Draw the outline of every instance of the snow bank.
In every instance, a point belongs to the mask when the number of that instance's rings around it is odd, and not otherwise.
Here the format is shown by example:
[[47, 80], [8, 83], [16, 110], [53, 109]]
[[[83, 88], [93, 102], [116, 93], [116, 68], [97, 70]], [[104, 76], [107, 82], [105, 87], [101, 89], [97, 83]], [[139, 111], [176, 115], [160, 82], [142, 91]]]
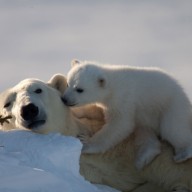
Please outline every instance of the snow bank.
[[50, 134], [46, 135], [36, 134], [29, 131], [24, 131], [18, 130], [16, 131], [0, 132], [0, 191], [7, 192], [59, 192], [63, 191], [70, 192], [115, 192], [116, 190], [103, 186], [98, 186], [93, 185], [84, 179], [79, 173], [79, 159], [82, 145], [78, 140], [72, 137], [66, 137], [59, 134]]

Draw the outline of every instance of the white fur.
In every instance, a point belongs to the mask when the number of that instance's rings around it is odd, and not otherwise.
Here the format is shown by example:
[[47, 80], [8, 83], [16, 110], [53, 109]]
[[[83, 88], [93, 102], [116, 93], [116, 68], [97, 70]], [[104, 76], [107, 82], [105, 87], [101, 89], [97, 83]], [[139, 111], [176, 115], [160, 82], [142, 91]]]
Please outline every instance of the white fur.
[[[183, 163], [177, 164], [172, 161], [172, 148], [166, 142], [162, 146], [162, 153], [156, 157], [154, 161], [147, 166], [143, 170], [139, 171], [135, 168], [134, 163], [137, 152], [137, 147], [135, 147], [135, 142], [140, 145], [138, 141], [135, 141], [135, 137], [140, 140], [145, 140], [145, 135], [138, 133], [141, 130], [137, 128], [135, 133], [112, 149], [103, 154], [82, 154], [80, 160], [80, 173], [88, 180], [93, 183], [109, 185], [121, 191], [134, 192], [166, 192], [161, 188], [163, 188], [167, 191], [171, 191], [174, 189], [179, 192], [184, 191], [188, 192], [192, 190], [192, 173], [191, 169], [192, 165], [192, 159]], [[41, 105], [43, 111], [50, 111], [50, 115], [46, 115], [50, 122], [44, 125], [31, 130], [41, 133], [58, 132], [67, 135], [76, 136], [84, 130], [86, 132], [88, 128], [93, 134], [99, 130], [103, 124], [103, 118], [102, 111], [96, 107], [89, 106], [71, 109], [62, 104], [61, 99], [61, 93], [66, 89], [66, 79], [60, 75], [56, 75], [47, 83], [37, 80], [29, 79], [18, 84], [17, 89], [11, 88], [0, 95], [0, 114], [4, 116], [9, 115], [14, 117], [10, 120], [10, 124], [4, 123], [2, 127], [4, 129], [12, 129], [16, 128], [15, 123], [15, 118], [21, 118], [19, 114], [15, 114], [12, 113], [12, 108], [17, 107], [17, 103], [21, 100], [14, 97], [15, 93], [19, 97], [20, 92], [26, 91], [25, 96], [28, 92], [28, 99], [25, 101], [33, 100], [36, 104], [45, 103]], [[33, 88], [39, 88], [40, 85], [43, 91], [42, 94], [34, 94]], [[8, 100], [14, 103], [9, 108], [5, 110], [4, 107]], [[54, 106], [53, 103], [58, 103], [59, 105]], [[76, 118], [76, 117], [80, 117], [80, 121]], [[63, 124], [57, 124], [58, 121]], [[146, 130], [144, 133], [149, 134]], [[105, 140], [109, 140], [107, 136]], [[3, 110], [5, 113], [1, 114]], [[81, 123], [82, 119], [84, 124]]]
[[[17, 84], [15, 87], [11, 88], [4, 92], [0, 96], [1, 100], [0, 107], [0, 114], [4, 117], [9, 115], [12, 117], [9, 121], [9, 123], [4, 123], [2, 127], [4, 130], [15, 129], [13, 128], [28, 129], [37, 132], [41, 133], [54, 132], [60, 132], [68, 136], [68, 130], [62, 127], [68, 127], [68, 123], [67, 119], [60, 118], [61, 114], [65, 113], [68, 109], [63, 103], [61, 99], [61, 93], [63, 92], [63, 89], [59, 90], [59, 86], [64, 88], [66, 87], [62, 81], [62, 86], [54, 84], [54, 77], [46, 84], [40, 80], [36, 79], [26, 79]], [[32, 119], [27, 119], [23, 118], [22, 113], [23, 107], [32, 104], [38, 108], [38, 112], [37, 116]], [[29, 125], [34, 122], [44, 119], [45, 123], [32, 126]], [[38, 89], [42, 89], [40, 93], [37, 92]], [[53, 99], [59, 97], [60, 99]], [[5, 106], [10, 103], [8, 107]], [[59, 78], [63, 78], [60, 75]], [[71, 135], [71, 129], [70, 132]]]
[[[88, 142], [84, 148], [84, 152], [91, 153], [104, 152], [114, 146], [121, 141], [129, 136], [133, 131], [135, 126], [145, 129], [153, 130], [155, 134], [168, 141], [176, 150], [175, 161], [180, 162], [192, 157], [192, 138], [191, 105], [189, 100], [181, 87], [176, 80], [166, 73], [159, 69], [153, 68], [143, 68], [126, 66], [110, 65], [101, 65], [87, 62], [75, 63], [68, 74], [68, 87], [64, 94], [64, 100], [67, 105], [72, 106], [79, 106], [90, 103], [97, 103], [103, 107], [106, 112], [107, 117], [106, 124], [101, 131], [97, 132]], [[157, 149], [152, 149], [151, 155], [156, 154], [160, 145], [157, 145]]]

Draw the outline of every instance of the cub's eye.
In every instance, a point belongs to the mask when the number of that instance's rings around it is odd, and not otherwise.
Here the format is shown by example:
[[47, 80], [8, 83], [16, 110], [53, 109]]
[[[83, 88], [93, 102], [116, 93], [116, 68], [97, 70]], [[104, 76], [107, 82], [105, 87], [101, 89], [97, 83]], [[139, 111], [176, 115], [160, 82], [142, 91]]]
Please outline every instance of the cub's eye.
[[81, 88], [76, 88], [76, 91], [79, 93], [81, 93], [85, 91]]
[[42, 89], [39, 88], [34, 91], [34, 92], [38, 94], [42, 93]]
[[8, 108], [11, 104], [11, 102], [7, 102], [4, 106], [4, 108]]

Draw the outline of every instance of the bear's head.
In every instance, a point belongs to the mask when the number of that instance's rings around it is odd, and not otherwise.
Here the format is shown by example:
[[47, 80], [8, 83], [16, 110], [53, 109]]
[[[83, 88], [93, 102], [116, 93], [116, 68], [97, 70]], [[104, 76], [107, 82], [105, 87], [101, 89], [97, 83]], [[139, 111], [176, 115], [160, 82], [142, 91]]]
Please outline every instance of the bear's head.
[[64, 103], [68, 106], [80, 106], [85, 104], [96, 103], [102, 103], [107, 97], [109, 93], [106, 88], [107, 87], [107, 83], [105, 75], [101, 65], [93, 63], [94, 62], [81, 62], [77, 60], [73, 60], [72, 63], [72, 68], [69, 72], [67, 76], [67, 82], [68, 86], [64, 94], [63, 99]]
[[0, 94], [0, 114], [3, 121], [3, 117], [5, 121], [1, 123], [2, 129], [7, 130], [16, 128], [20, 128], [29, 129], [33, 131], [41, 133], [54, 132], [60, 132], [66, 134], [64, 128], [68, 127], [67, 122], [68, 109], [63, 103], [61, 97], [67, 85], [65, 77], [59, 74], [57, 74], [50, 79], [47, 83], [37, 79], [26, 79], [17, 84], [16, 86], [7, 90]]

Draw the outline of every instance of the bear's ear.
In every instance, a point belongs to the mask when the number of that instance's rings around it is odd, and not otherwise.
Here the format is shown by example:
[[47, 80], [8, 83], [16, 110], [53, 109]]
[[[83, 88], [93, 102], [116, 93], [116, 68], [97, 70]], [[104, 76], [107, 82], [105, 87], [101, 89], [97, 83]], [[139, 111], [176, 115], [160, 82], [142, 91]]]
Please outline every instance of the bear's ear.
[[73, 59], [71, 62], [71, 67], [73, 67], [80, 64], [82, 62], [76, 59]]
[[67, 87], [67, 82], [66, 77], [60, 74], [56, 74], [52, 76], [50, 80], [49, 80], [47, 84], [52, 87], [58, 90], [59, 91], [63, 94], [65, 90]]
[[100, 87], [103, 88], [106, 86], [106, 82], [105, 78], [101, 77], [100, 78], [99, 76], [97, 80]]

